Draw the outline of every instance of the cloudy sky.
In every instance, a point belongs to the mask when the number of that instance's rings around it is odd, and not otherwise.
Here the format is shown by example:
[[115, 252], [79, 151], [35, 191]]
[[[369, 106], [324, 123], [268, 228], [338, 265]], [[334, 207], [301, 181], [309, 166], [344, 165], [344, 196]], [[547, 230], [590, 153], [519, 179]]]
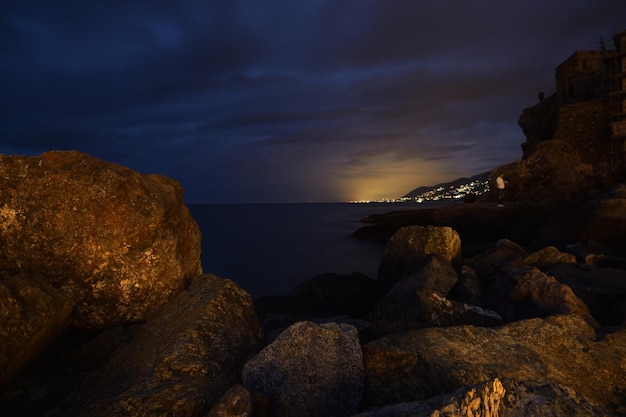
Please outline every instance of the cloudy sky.
[[37, 155], [49, 150], [76, 149], [145, 173], [165, 174], [182, 182], [187, 203], [339, 201], [398, 197], [417, 187], [477, 174], [520, 158], [523, 135], [516, 121], [524, 108], [536, 104], [539, 91], [554, 92], [554, 68], [576, 50], [599, 50], [600, 38], [626, 28], [626, 3], [622, 0], [262, 0], [158, 0], [56, 1], [6, 0], [0, 6], [0, 154]]

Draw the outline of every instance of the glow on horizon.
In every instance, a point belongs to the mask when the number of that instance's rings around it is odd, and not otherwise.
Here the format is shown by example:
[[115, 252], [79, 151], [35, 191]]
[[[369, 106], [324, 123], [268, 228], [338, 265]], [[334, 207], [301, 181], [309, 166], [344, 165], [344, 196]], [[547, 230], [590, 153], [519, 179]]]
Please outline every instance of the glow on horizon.
[[377, 201], [398, 199], [419, 186], [428, 186], [454, 179], [444, 163], [440, 161], [417, 161], [413, 160], [392, 165], [388, 165], [384, 168], [377, 167], [366, 171], [362, 168], [336, 179], [333, 186], [342, 197], [342, 201]]

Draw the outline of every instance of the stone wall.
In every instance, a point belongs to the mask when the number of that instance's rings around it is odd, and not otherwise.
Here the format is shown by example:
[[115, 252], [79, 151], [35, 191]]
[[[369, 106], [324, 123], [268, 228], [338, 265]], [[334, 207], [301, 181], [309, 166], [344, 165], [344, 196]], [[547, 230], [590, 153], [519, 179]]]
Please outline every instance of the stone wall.
[[561, 107], [557, 114], [556, 127], [554, 135], [554, 139], [560, 139], [575, 145], [577, 151], [581, 154], [582, 160], [586, 162], [597, 163], [608, 162], [610, 155], [610, 119], [608, 115], [607, 101], [603, 100], [592, 100]]

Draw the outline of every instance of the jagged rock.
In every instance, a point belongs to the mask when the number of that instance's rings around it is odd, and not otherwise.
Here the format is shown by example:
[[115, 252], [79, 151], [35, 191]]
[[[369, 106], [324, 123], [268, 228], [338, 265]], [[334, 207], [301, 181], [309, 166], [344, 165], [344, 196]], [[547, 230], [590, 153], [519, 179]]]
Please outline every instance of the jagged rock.
[[554, 277], [560, 282], [569, 286], [577, 296], [588, 306], [591, 313], [602, 325], [607, 326], [620, 325], [626, 323], [626, 312], [623, 308], [626, 297], [626, 270], [607, 267], [594, 267], [583, 264], [562, 263], [544, 267], [544, 272]]
[[566, 201], [581, 195], [585, 191], [593, 187], [594, 181], [594, 175], [593, 164], [584, 160], [576, 147], [565, 140], [553, 139], [537, 143], [529, 154], [524, 158], [498, 168], [499, 172], [505, 172], [508, 183], [506, 190], [507, 199], [530, 201], [540, 200], [547, 201]]
[[507, 240], [503, 239], [496, 243], [493, 247], [482, 253], [464, 261], [466, 265], [470, 267], [483, 279], [487, 279], [498, 273], [503, 269], [518, 268], [522, 268], [526, 266], [524, 259], [528, 255], [524, 252], [520, 252], [519, 246]]
[[597, 334], [582, 318], [575, 315], [562, 315], [520, 321], [497, 328], [485, 328], [470, 326], [460, 326], [440, 328], [428, 328], [406, 333], [394, 334], [362, 345], [366, 375], [366, 390], [363, 403], [367, 406], [394, 404], [400, 402], [423, 400], [487, 380], [504, 377], [536, 384], [560, 384], [570, 388], [594, 403], [614, 411], [625, 405], [623, 390], [626, 383], [625, 360], [626, 354], [626, 329], [620, 328], [613, 332]]
[[591, 314], [587, 305], [578, 297], [568, 285], [560, 283], [553, 277], [547, 275], [535, 268], [526, 268], [520, 269], [506, 269], [492, 279], [488, 306], [499, 313], [506, 322], [535, 317], [543, 317], [556, 314], [575, 314], [581, 317], [594, 327], [600, 327], [599, 323]]
[[560, 263], [576, 263], [577, 260], [575, 255], [559, 251], [555, 246], [548, 246], [532, 253], [526, 257], [525, 262], [529, 265], [539, 268], [550, 265]]
[[42, 281], [21, 275], [0, 278], [0, 336], [2, 340], [0, 347], [0, 387], [6, 384], [26, 367], [34, 362], [49, 346], [53, 345], [67, 332], [72, 318], [71, 314], [73, 305], [70, 300], [59, 291]]
[[67, 295], [74, 303], [74, 325], [81, 329], [98, 330], [115, 325], [144, 319], [183, 289], [185, 280], [200, 273], [200, 235], [198, 227], [182, 200], [182, 187], [175, 181], [159, 175], [142, 175], [129, 169], [74, 151], [65, 152], [55, 151], [36, 157], [0, 155], [0, 243], [3, 249], [0, 255], [0, 272], [9, 275], [16, 272], [41, 279]]
[[271, 402], [270, 411], [272, 415], [277, 417], [338, 416], [349, 416], [356, 413], [363, 392], [364, 378], [362, 351], [355, 328], [344, 324], [340, 325], [333, 323], [318, 325], [308, 322], [298, 322], [290, 327], [248, 362], [245, 365], [242, 372], [244, 385], [269, 397]]
[[412, 273], [395, 283], [389, 292], [392, 294], [398, 294], [421, 289], [429, 289], [437, 292], [446, 297], [457, 283], [458, 279], [457, 273], [447, 260], [438, 255], [429, 255], [425, 256], [422, 262], [422, 266], [420, 266]]
[[[119, 347], [121, 338], [111, 345], [117, 350], [104, 356], [110, 357], [104, 364], [86, 375], [82, 375], [82, 365], [91, 357], [101, 358], [100, 347], [91, 343], [94, 353], [81, 349], [79, 363], [81, 367], [69, 375], [57, 374], [58, 381], [47, 381], [47, 387], [27, 386], [24, 393], [14, 392], [14, 398], [3, 399], [5, 404], [12, 403], [7, 415], [18, 416], [32, 416], [44, 404], [48, 409], [47, 416], [65, 416], [97, 417], [114, 415], [135, 416], [161, 415], [165, 411], [180, 416], [196, 416], [206, 414], [228, 389], [240, 381], [242, 364], [260, 348], [262, 337], [250, 295], [231, 281], [210, 275], [201, 275], [193, 280], [190, 286], [158, 312], [145, 324], [135, 326], [129, 342]], [[59, 383], [66, 383], [68, 378], [75, 378], [74, 385], [62, 393], [51, 391], [48, 398], [44, 396], [46, 389], [53, 389]], [[67, 363], [74, 364], [74, 360], [70, 357]]]
[[460, 272], [458, 282], [450, 295], [452, 300], [482, 307], [486, 306], [486, 296], [482, 282], [477, 273], [470, 267], [466, 265], [463, 265]]
[[501, 403], [505, 395], [506, 391], [499, 379], [495, 379], [479, 383], [472, 386], [460, 389], [449, 395], [444, 395], [420, 402], [407, 402], [380, 408], [375, 410], [361, 413], [353, 417], [436, 417], [440, 416], [451, 417], [469, 417], [473, 416], [490, 417], [503, 416], [499, 412], [502, 408]]
[[428, 255], [437, 255], [441, 257], [453, 266], [460, 266], [461, 260], [461, 240], [459, 234], [450, 227], [425, 226], [407, 226], [399, 229], [388, 241], [383, 258], [379, 266], [378, 281], [383, 288], [389, 289], [397, 282], [403, 280], [416, 272], [424, 263]]
[[467, 324], [479, 326], [495, 326], [503, 323], [502, 318], [494, 311], [487, 310], [473, 305], [455, 302], [447, 299], [436, 292], [426, 289], [401, 293], [390, 293], [379, 304], [371, 315], [371, 334], [367, 336], [372, 339], [393, 333], [410, 331], [426, 327], [437, 327]]
[[502, 384], [507, 392], [501, 402], [499, 417], [588, 417], [592, 416], [617, 417], [617, 414], [584, 397], [571, 388], [560, 384], [535, 384], [528, 382], [502, 379]]
[[466, 417], [470, 416], [493, 417], [587, 417], [591, 416], [616, 417], [616, 415], [588, 400], [569, 388], [558, 384], [550, 384], [538, 385], [506, 379], [497, 378], [460, 389], [449, 395], [444, 395], [423, 401], [407, 402], [380, 408], [359, 414], [353, 417]]
[[207, 417], [264, 417], [269, 415], [269, 402], [268, 398], [255, 392], [249, 390], [241, 384], [237, 384], [230, 389], [228, 391], [211, 410]]

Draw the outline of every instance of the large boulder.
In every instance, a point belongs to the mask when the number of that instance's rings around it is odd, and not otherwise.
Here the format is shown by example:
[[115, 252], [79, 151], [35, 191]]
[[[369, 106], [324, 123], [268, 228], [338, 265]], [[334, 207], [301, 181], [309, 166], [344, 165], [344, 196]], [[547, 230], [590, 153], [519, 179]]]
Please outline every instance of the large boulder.
[[594, 327], [601, 327], [596, 319], [592, 316], [588, 306], [574, 292], [571, 287], [560, 282], [555, 278], [546, 274], [535, 268], [529, 268], [503, 270], [493, 281], [490, 289], [491, 297], [487, 305], [499, 313], [506, 322], [535, 317], [544, 317], [556, 314], [575, 314], [581, 317]]
[[593, 317], [604, 326], [626, 325], [626, 269], [620, 269], [608, 267], [596, 267], [583, 264], [562, 263], [543, 268], [545, 273], [555, 278], [560, 282], [570, 287], [573, 291], [588, 307]]
[[465, 417], [543, 417], [547, 416], [556, 417], [582, 417], [597, 416], [610, 417], [615, 415], [567, 387], [557, 384], [536, 384], [508, 379], [501, 379], [496, 378], [460, 389], [452, 393], [435, 397], [422, 401], [406, 402], [374, 409], [360, 414], [354, 417]]
[[527, 255], [523, 248], [507, 239], [500, 239], [497, 243], [485, 251], [470, 258], [465, 260], [465, 264], [470, 267], [483, 280], [488, 279], [497, 274], [503, 269], [518, 268], [522, 268], [526, 266], [525, 259]]
[[58, 290], [39, 280], [19, 275], [0, 279], [0, 336], [2, 340], [0, 347], [0, 386], [4, 385], [44, 353], [46, 348], [56, 343], [66, 334], [72, 319], [72, 302]]
[[496, 379], [479, 383], [472, 386], [460, 389], [449, 395], [444, 395], [424, 401], [401, 403], [364, 412], [353, 417], [410, 417], [435, 416], [457, 417], [476, 416], [495, 417], [500, 416], [501, 404], [504, 398], [506, 390], [500, 380]]
[[371, 326], [366, 337], [373, 339], [392, 333], [409, 331], [427, 327], [438, 327], [468, 324], [479, 326], [496, 326], [504, 322], [498, 313], [473, 305], [452, 301], [431, 290], [423, 289], [410, 292], [400, 293], [390, 293], [382, 300], [369, 317], [371, 321]]
[[562, 252], [557, 248], [553, 246], [547, 246], [528, 255], [525, 260], [528, 265], [540, 268], [562, 263], [576, 263], [577, 261], [576, 256], [570, 253], [566, 253]]
[[35, 157], [0, 155], [0, 243], [3, 249], [0, 255], [0, 274], [11, 275], [17, 272], [42, 280], [61, 291], [74, 302], [74, 325], [79, 329], [98, 330], [120, 324], [143, 320], [175, 296], [190, 278], [201, 273], [199, 229], [182, 200], [183, 190], [178, 182], [159, 175], [142, 175], [135, 171], [74, 151], [62, 152], [54, 151]]
[[333, 416], [350, 416], [356, 413], [361, 399], [364, 387], [364, 374], [362, 353], [356, 328], [345, 324], [328, 323], [319, 325], [303, 321], [292, 325], [249, 361], [245, 365], [242, 373], [244, 385], [269, 397], [271, 405], [270, 410], [272, 416], [281, 417]]
[[482, 307], [486, 306], [486, 301], [487, 297], [485, 291], [482, 281], [474, 269], [467, 265], [463, 265], [458, 275], [458, 282], [451, 293], [450, 298], [457, 301]]
[[[202, 275], [195, 278], [189, 287], [181, 292], [162, 309], [154, 314], [147, 323], [135, 326], [130, 334], [112, 329], [101, 334], [93, 340], [51, 364], [55, 372], [54, 376], [42, 365], [41, 372], [48, 376], [40, 380], [39, 385], [31, 383], [13, 387], [0, 402], [8, 406], [7, 415], [37, 415], [38, 410], [47, 409], [49, 415], [92, 417], [115, 416], [157, 416], [165, 412], [184, 417], [204, 416], [231, 387], [240, 382], [241, 367], [261, 347], [262, 337], [250, 295], [231, 281], [211, 275]], [[59, 386], [66, 386], [64, 393], [59, 391]]]
[[406, 226], [397, 230], [389, 240], [379, 267], [378, 280], [382, 287], [388, 290], [397, 282], [403, 280], [412, 275], [423, 266], [429, 255], [437, 255], [453, 266], [459, 268], [461, 261], [461, 240], [459, 235], [452, 227], [442, 226]]
[[549, 383], [545, 384], [507, 379], [503, 379], [502, 384], [506, 393], [500, 404], [499, 417], [588, 417], [593, 416], [616, 417], [620, 414], [615, 413], [584, 396], [567, 386], [560, 384]]
[[618, 414], [626, 412], [623, 391], [626, 381], [625, 363], [626, 351], [626, 329], [620, 328], [612, 333], [604, 332], [598, 335], [581, 317], [574, 315], [562, 315], [518, 321], [499, 328], [487, 328], [468, 326], [423, 329], [411, 332], [394, 334], [365, 344], [363, 350], [366, 375], [366, 390], [364, 402], [367, 406], [386, 405], [409, 401], [421, 400], [448, 393], [467, 386], [495, 378], [509, 378], [536, 384], [559, 384], [578, 393], [590, 401]]
[[399, 294], [423, 289], [435, 291], [443, 296], [447, 296], [458, 283], [458, 277], [457, 273], [447, 260], [438, 255], [426, 255], [422, 261], [423, 266], [417, 267], [413, 273], [395, 283], [389, 292], [392, 294]]

